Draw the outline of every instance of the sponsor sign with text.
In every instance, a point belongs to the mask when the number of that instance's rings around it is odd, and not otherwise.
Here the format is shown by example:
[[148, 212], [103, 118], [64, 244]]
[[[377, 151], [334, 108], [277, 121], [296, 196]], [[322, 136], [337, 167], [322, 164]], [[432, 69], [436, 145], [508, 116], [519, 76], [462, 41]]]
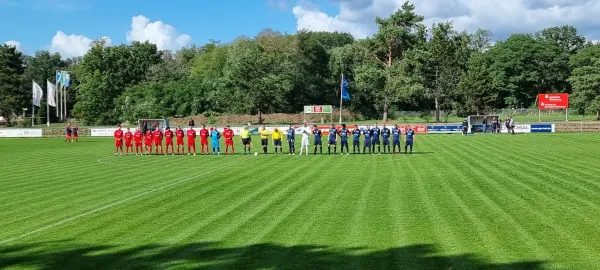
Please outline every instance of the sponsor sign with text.
[[538, 97], [538, 108], [541, 109], [567, 109], [569, 106], [569, 96], [570, 95], [561, 93], [559, 94], [539, 94]]

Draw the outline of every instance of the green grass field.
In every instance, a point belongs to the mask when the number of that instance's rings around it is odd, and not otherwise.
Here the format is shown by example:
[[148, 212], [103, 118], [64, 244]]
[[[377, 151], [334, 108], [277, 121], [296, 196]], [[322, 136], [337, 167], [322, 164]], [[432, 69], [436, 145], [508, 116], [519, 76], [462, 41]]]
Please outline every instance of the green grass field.
[[0, 145], [0, 268], [67, 269], [162, 269], [166, 268], [313, 269], [600, 269], [600, 170], [599, 166], [600, 134], [527, 134], [523, 135], [481, 135], [465, 137], [458, 135], [429, 135], [416, 137], [416, 153], [411, 155], [289, 156], [143, 156], [113, 157], [112, 139], [84, 138], [77, 144], [66, 144], [60, 139], [1, 139]]

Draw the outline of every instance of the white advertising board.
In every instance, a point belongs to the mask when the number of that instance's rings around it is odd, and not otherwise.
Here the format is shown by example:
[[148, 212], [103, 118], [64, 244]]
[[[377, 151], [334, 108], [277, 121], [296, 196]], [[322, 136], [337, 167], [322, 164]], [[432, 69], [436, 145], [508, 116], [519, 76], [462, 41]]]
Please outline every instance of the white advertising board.
[[[531, 125], [527, 124], [523, 124], [521, 125], [515, 125], [514, 132], [517, 133], [531, 133]], [[501, 129], [501, 133], [508, 133], [508, 132], [505, 125], [502, 125]]]
[[25, 138], [42, 137], [42, 129], [0, 129], [0, 138]]

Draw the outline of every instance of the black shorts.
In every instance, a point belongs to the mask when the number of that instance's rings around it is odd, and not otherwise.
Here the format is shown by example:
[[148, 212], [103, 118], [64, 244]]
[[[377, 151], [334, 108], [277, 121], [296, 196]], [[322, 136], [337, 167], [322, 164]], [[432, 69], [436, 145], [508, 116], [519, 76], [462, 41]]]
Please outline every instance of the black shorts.
[[408, 146], [413, 146], [413, 140], [406, 140], [405, 145]]
[[372, 140], [372, 145], [380, 145], [380, 140], [379, 139], [376, 139]]
[[385, 138], [383, 141], [383, 145], [385, 146], [389, 146], [390, 144], [390, 143], [389, 139], [386, 140]]
[[322, 141], [320, 140], [315, 140], [314, 143], [315, 146], [320, 145], [318, 146], [322, 146]]
[[251, 141], [251, 139], [249, 138], [243, 138], [242, 140], [242, 144], [245, 145], [250, 145]]
[[268, 145], [268, 139], [261, 139], [261, 145], [266, 146]]
[[274, 145], [277, 146], [282, 146], [282, 140], [280, 139], [274, 139]]

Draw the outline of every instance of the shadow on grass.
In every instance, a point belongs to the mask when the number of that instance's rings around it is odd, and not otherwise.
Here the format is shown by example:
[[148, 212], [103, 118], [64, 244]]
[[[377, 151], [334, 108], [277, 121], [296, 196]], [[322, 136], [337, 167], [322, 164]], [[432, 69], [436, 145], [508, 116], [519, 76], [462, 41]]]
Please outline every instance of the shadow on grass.
[[59, 242], [6, 246], [0, 248], [0, 268], [14, 267], [19, 268], [62, 269], [154, 269], [177, 268], [214, 269], [320, 269], [410, 269], [541, 269], [545, 262], [535, 261], [504, 263], [490, 263], [472, 254], [438, 255], [438, 251], [431, 245], [414, 245], [377, 251], [372, 251], [362, 248], [340, 249], [323, 246], [304, 245], [296, 246], [285, 246], [269, 243], [251, 245], [243, 247], [222, 247], [217, 243], [194, 243], [178, 245], [148, 245], [131, 248], [103, 245], [90, 246], [66, 242]]

